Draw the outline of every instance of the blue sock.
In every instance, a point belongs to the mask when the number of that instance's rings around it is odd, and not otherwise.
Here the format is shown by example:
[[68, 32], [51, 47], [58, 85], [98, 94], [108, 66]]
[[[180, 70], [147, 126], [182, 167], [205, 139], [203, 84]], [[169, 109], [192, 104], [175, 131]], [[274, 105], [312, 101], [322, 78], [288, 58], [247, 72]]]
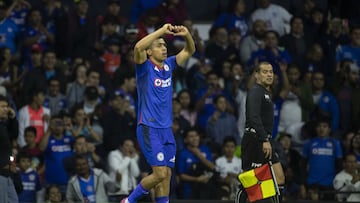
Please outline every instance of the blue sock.
[[137, 202], [138, 199], [144, 195], [149, 193], [149, 191], [143, 188], [141, 184], [142, 183], [139, 183], [133, 192], [129, 195], [128, 200], [130, 203], [134, 203]]
[[169, 201], [169, 197], [167, 196], [164, 196], [160, 197], [156, 197], [155, 199], [156, 203], [168, 203]]

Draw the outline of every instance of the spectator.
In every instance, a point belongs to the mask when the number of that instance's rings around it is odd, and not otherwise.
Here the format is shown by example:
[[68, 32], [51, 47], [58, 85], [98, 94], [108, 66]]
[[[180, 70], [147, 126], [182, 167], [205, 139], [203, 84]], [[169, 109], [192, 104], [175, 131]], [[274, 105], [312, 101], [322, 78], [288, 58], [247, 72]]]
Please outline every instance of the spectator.
[[326, 82], [330, 82], [333, 78], [333, 74], [328, 59], [324, 55], [322, 48], [319, 44], [315, 43], [310, 46], [308, 51], [307, 51], [305, 60], [304, 64], [305, 64], [303, 71], [301, 72], [306, 74], [309, 73], [310, 75], [315, 72], [320, 72], [324, 74]]
[[43, 54], [43, 60], [42, 67], [39, 69], [34, 69], [30, 72], [28, 72], [25, 76], [23, 84], [23, 93], [25, 97], [25, 99], [28, 99], [32, 89], [42, 89], [45, 91], [47, 90], [47, 86], [49, 79], [53, 77], [57, 77], [61, 83], [60, 84], [60, 91], [61, 93], [65, 92], [65, 88], [66, 82], [65, 76], [61, 69], [57, 66], [57, 57], [55, 51], [56, 50], [46, 50]]
[[303, 19], [295, 16], [291, 18], [290, 25], [291, 26], [290, 33], [283, 36], [279, 39], [279, 45], [285, 48], [289, 53], [292, 59], [292, 62], [302, 68], [305, 66], [304, 61], [306, 53], [308, 49], [312, 42], [309, 40], [312, 40], [308, 37], [310, 36], [304, 35], [304, 26]]
[[163, 0], [155, 0], [151, 1], [145, 0], [135, 0], [134, 2], [133, 0], [131, 11], [131, 22], [133, 23], [137, 23], [139, 19], [139, 17], [143, 16], [148, 10], [153, 8], [157, 8], [158, 6], [162, 1]]
[[50, 185], [46, 187], [45, 194], [45, 198], [44, 198], [46, 203], [59, 203], [63, 200], [61, 192], [58, 186], [56, 185]]
[[[88, 69], [86, 75], [87, 75], [86, 86], [89, 86], [96, 87], [98, 93], [98, 97], [100, 98], [104, 98], [106, 95], [106, 89], [103, 85], [99, 84], [101, 83], [101, 72], [99, 70], [95, 69]], [[84, 93], [86, 94], [85, 91]]]
[[[336, 173], [341, 168], [341, 164], [342, 152], [341, 145], [339, 141], [335, 139], [330, 137], [330, 133], [331, 129], [329, 120], [322, 118], [318, 120], [316, 128], [317, 136], [312, 139], [307, 141], [304, 145], [302, 154], [304, 161], [307, 165], [304, 164], [303, 167], [302, 172], [308, 172], [306, 178], [304, 177], [303, 181], [306, 181], [308, 188], [314, 191], [323, 190], [333, 190], [333, 185], [332, 183]], [[323, 196], [319, 196], [319, 200], [334, 200], [333, 194], [329, 193], [324, 193]], [[300, 186], [302, 191], [304, 194], [304, 185]], [[309, 167], [307, 171], [305, 167]]]
[[110, 97], [109, 105], [109, 109], [104, 114], [103, 129], [104, 127], [104, 148], [107, 153], [113, 150], [117, 149], [123, 139], [130, 138], [132, 139], [136, 137], [135, 131], [136, 129], [136, 116], [134, 110], [130, 106], [130, 102], [126, 100], [125, 96], [117, 91]]
[[229, 34], [232, 30], [236, 30], [240, 33], [240, 37], [242, 38], [246, 36], [248, 34], [249, 28], [248, 24], [248, 20], [245, 16], [246, 6], [244, 0], [231, 0], [228, 5], [228, 10], [226, 13], [222, 13], [215, 21], [213, 25], [213, 26], [218, 27], [222, 26], [226, 27], [226, 28]]
[[186, 130], [190, 128], [190, 123], [180, 114], [181, 110], [181, 105], [178, 99], [176, 98], [175, 97], [172, 101], [172, 112], [173, 120], [176, 120], [179, 130], [180, 135], [184, 135], [183, 134]]
[[100, 54], [106, 49], [105, 42], [110, 38], [116, 37], [115, 38], [122, 36], [118, 33], [119, 31], [119, 25], [117, 21], [114, 17], [108, 16], [107, 16], [102, 19], [100, 24], [98, 25], [99, 27], [98, 33], [97, 33], [95, 45], [95, 49], [97, 52], [97, 54]]
[[210, 59], [206, 58], [201, 58], [203, 59], [199, 59], [197, 63], [195, 64], [187, 71], [186, 76], [186, 86], [189, 87], [190, 94], [195, 97], [200, 89], [206, 88], [207, 84], [206, 79], [206, 75], [211, 71], [214, 64], [213, 63]]
[[12, 3], [7, 10], [7, 14], [8, 14], [11, 20], [12, 19], [19, 29], [19, 31], [23, 32], [25, 28], [26, 18], [27, 15], [32, 6], [31, 5], [28, 1], [24, 0], [22, 1], [13, 1]]
[[225, 111], [228, 109], [227, 104], [228, 103], [226, 98], [222, 95], [217, 95], [213, 100], [213, 104], [215, 108], [216, 109], [207, 122], [206, 127], [206, 131], [212, 143], [216, 144], [220, 147], [222, 145], [225, 137], [229, 136], [233, 137], [236, 141], [236, 143], [240, 143], [240, 138], [236, 123], [236, 119], [234, 115]]
[[264, 43], [263, 41], [265, 37], [266, 30], [266, 26], [265, 21], [258, 19], [252, 23], [252, 28], [250, 33], [241, 40], [240, 45], [240, 57], [241, 61], [243, 64], [247, 64], [249, 59], [250, 59], [252, 53], [264, 48]]
[[135, 148], [135, 144], [133, 140], [129, 138], [125, 138], [121, 143], [117, 149], [110, 152], [108, 156], [109, 170], [109, 176], [112, 180], [116, 180], [116, 184], [121, 189], [115, 193], [109, 195], [111, 196], [110, 201], [118, 202], [124, 197], [129, 195], [131, 191], [135, 189], [137, 184], [137, 179], [140, 175], [139, 162], [138, 164], [139, 158]]
[[66, 96], [68, 101], [68, 109], [72, 109], [75, 104], [80, 103], [83, 101], [83, 97], [86, 85], [87, 75], [86, 76], [87, 68], [85, 64], [79, 64], [75, 66], [73, 73], [74, 80], [67, 84]]
[[339, 70], [340, 66], [340, 62], [344, 59], [350, 59], [357, 63], [357, 66], [360, 67], [360, 26], [355, 26], [350, 28], [350, 38], [351, 40], [349, 44], [347, 44], [340, 46], [337, 50], [336, 54], [337, 70]]
[[120, 53], [121, 55], [125, 55], [131, 50], [132, 50], [139, 38], [138, 33], [139, 35], [139, 30], [137, 26], [134, 24], [127, 24], [125, 27], [125, 32], [122, 39], [121, 44]]
[[257, 2], [259, 7], [251, 14], [251, 23], [255, 22], [255, 20], [260, 19], [265, 21], [266, 26], [267, 30], [272, 30], [276, 31], [280, 37], [289, 32], [290, 28], [289, 24], [291, 19], [292, 15], [282, 7], [271, 3], [270, 0], [258, 0]]
[[48, 127], [48, 124], [50, 116], [50, 110], [47, 108], [43, 106], [44, 100], [44, 91], [40, 89], [38, 90], [34, 90], [32, 94], [32, 98], [31, 103], [28, 104], [21, 108], [18, 113], [19, 117], [19, 136], [17, 140], [18, 143], [20, 147], [21, 147], [25, 146], [24, 133], [24, 129], [29, 126], [33, 126], [36, 128], [37, 132], [36, 139], [36, 143], [39, 143], [44, 134]]
[[191, 127], [194, 127], [196, 123], [197, 116], [197, 112], [194, 109], [194, 102], [189, 90], [185, 89], [183, 89], [178, 93], [177, 98], [181, 106], [180, 115], [189, 122]]
[[49, 84], [48, 92], [45, 96], [45, 98], [43, 106], [49, 109], [51, 113], [51, 116], [56, 115], [60, 113], [60, 111], [68, 111], [67, 108], [67, 100], [65, 96], [60, 92], [60, 83], [61, 83], [59, 79], [55, 77], [48, 79], [48, 86]]
[[184, 135], [184, 142], [186, 146], [179, 154], [177, 160], [177, 172], [180, 178], [179, 192], [178, 197], [181, 199], [210, 199], [215, 198], [216, 195], [214, 182], [209, 181], [214, 174], [215, 167], [210, 149], [205, 145], [200, 145], [200, 135], [196, 129], [192, 128], [187, 131]]
[[40, 200], [41, 190], [40, 180], [39, 175], [36, 171], [31, 168], [31, 163], [32, 157], [28, 154], [24, 153], [20, 153], [17, 157], [17, 161], [19, 165], [21, 181], [24, 187], [22, 192], [19, 195], [19, 202], [21, 203], [32, 202], [36, 202]]
[[342, 137], [342, 144], [343, 154], [347, 154], [350, 153], [351, 149], [351, 142], [353, 137], [355, 136], [356, 132], [354, 131], [350, 131], [345, 133], [344, 134]]
[[120, 67], [121, 63], [121, 59], [122, 57], [120, 53], [120, 37], [116, 36], [110, 36], [104, 41], [105, 43], [105, 49], [102, 56], [101, 55], [100, 59], [104, 64], [104, 69], [105, 73], [109, 75], [110, 79], [111, 77], [112, 79], [117, 69]]
[[360, 135], [359, 131], [357, 132], [356, 132], [354, 136], [352, 138], [350, 144], [351, 142], [350, 149], [350, 153], [354, 154], [356, 156], [358, 164], [360, 164]]
[[96, 27], [95, 18], [91, 17], [88, 10], [89, 8], [88, 0], [81, 0], [75, 2], [75, 7], [74, 11], [70, 11], [67, 15], [62, 18], [58, 27], [60, 31], [61, 30], [65, 30], [67, 31], [58, 37], [60, 47], [58, 47], [59, 53], [60, 58], [74, 57], [79, 57], [77, 56], [88, 58], [91, 56], [95, 44], [96, 34]]
[[20, 152], [27, 154], [31, 156], [31, 168], [36, 171], [41, 177], [42, 175], [43, 177], [45, 168], [44, 167], [44, 157], [43, 153], [39, 148], [38, 144], [35, 142], [36, 136], [36, 128], [32, 126], [25, 127], [24, 136], [26, 144], [23, 148], [21, 148]]
[[164, 0], [163, 3], [158, 6], [158, 14], [162, 23], [169, 23], [174, 25], [181, 24], [188, 17], [187, 10], [185, 6], [185, 1], [183, 0]]
[[223, 61], [227, 59], [233, 59], [237, 58], [239, 53], [237, 51], [235, 47], [229, 43], [229, 40], [228, 33], [225, 27], [218, 27], [216, 28], [215, 29], [215, 33], [214, 40], [206, 45], [205, 50], [205, 56], [207, 57], [214, 62], [213, 70], [219, 75], [221, 75], [221, 70], [220, 68]]
[[137, 26], [139, 30], [138, 37], [140, 39], [144, 37], [150, 33], [154, 32], [159, 25], [161, 20], [158, 14], [158, 12], [156, 8], [152, 8], [148, 10], [140, 18], [138, 22], [137, 21]]
[[360, 88], [359, 78], [359, 74], [360, 70], [355, 63], [353, 63], [346, 66], [345, 67], [344, 75], [338, 74], [337, 77], [338, 79], [334, 83], [335, 88], [337, 89], [335, 93], [339, 106], [339, 129], [343, 132], [349, 131], [354, 128], [356, 124], [352, 121], [352, 116], [355, 112], [352, 108], [352, 98], [353, 100], [355, 90]]
[[13, 143], [16, 139], [18, 135], [18, 123], [15, 117], [16, 115], [14, 110], [7, 105], [9, 105], [5, 97], [0, 96], [0, 121], [1, 119], [0, 128], [0, 155], [1, 153], [0, 160], [0, 188], [1, 186], [0, 195], [0, 200], [4, 202], [18, 202], [18, 197], [15, 189], [14, 182], [11, 177], [11, 175], [16, 173], [16, 165], [15, 165], [11, 143]]
[[69, 156], [73, 153], [71, 148], [74, 138], [64, 133], [64, 124], [62, 118], [59, 116], [53, 116], [50, 121], [50, 125], [48, 129], [42, 138], [39, 144], [39, 149], [44, 152], [45, 166], [45, 185], [56, 184], [59, 188], [63, 195], [66, 189], [66, 185], [68, 181], [68, 177], [62, 162], [64, 158]]
[[350, 202], [356, 202], [360, 201], [360, 196], [357, 192], [360, 188], [360, 174], [358, 173], [359, 165], [357, 164], [356, 157], [354, 154], [347, 154], [344, 158], [343, 163], [344, 169], [338, 173], [336, 175], [333, 181], [333, 185], [335, 190], [342, 192], [350, 192], [351, 193], [338, 194], [337, 195], [337, 200], [343, 202], [343, 201]]
[[325, 34], [321, 35], [317, 43], [321, 46], [325, 57], [325, 58], [330, 62], [328, 63], [330, 72], [333, 77], [336, 75], [336, 71], [340, 71], [336, 69], [336, 56], [337, 48], [344, 45], [349, 43], [350, 40], [348, 35], [349, 27], [345, 24], [343, 22], [340, 18], [335, 17], [330, 20], [329, 19], [327, 31]]
[[339, 110], [338, 103], [335, 96], [330, 92], [325, 89], [324, 74], [320, 72], [315, 72], [314, 74], [313, 72], [312, 83], [312, 93], [313, 101], [316, 106], [312, 116], [320, 116], [324, 114], [330, 117], [331, 119], [331, 129], [334, 133], [338, 130], [339, 124]]
[[68, 177], [70, 177], [76, 174], [75, 165], [75, 158], [77, 155], [81, 155], [85, 156], [88, 160], [89, 166], [92, 168], [98, 168], [104, 170], [106, 167], [105, 160], [102, 159], [96, 152], [96, 146], [93, 144], [88, 142], [85, 136], [81, 135], [80, 135], [76, 137], [75, 138], [73, 145], [73, 152], [74, 152], [71, 156], [65, 157], [62, 161], [64, 167], [68, 175]]
[[134, 109], [135, 110], [137, 105], [135, 99], [133, 95], [136, 93], [136, 81], [134, 73], [128, 72], [124, 72], [124, 73], [120, 78], [119, 76], [118, 81], [115, 82], [117, 83], [115, 87], [116, 91], [117, 92], [125, 97], [125, 99], [129, 101], [130, 103], [130, 108]]
[[85, 112], [86, 115], [88, 115], [92, 114], [95, 110], [96, 106], [100, 104], [101, 103], [101, 99], [100, 101], [98, 90], [96, 86], [88, 86], [85, 88], [84, 95], [84, 101], [81, 102], [74, 106], [71, 111], [74, 112], [75, 112], [76, 109], [82, 108]]
[[[206, 76], [207, 83], [207, 87], [203, 88], [197, 92], [196, 100], [196, 104], [195, 108], [198, 113], [198, 117], [197, 121], [200, 128], [204, 129], [206, 128], [206, 124], [208, 120], [215, 111], [215, 107], [213, 104], [213, 100], [216, 96], [221, 95], [226, 95], [225, 91], [220, 87], [218, 75], [214, 72], [208, 72]], [[229, 104], [227, 107], [229, 112], [233, 112], [233, 107]], [[229, 100], [227, 97], [227, 102], [231, 102]]]
[[0, 40], [0, 47], [8, 47], [11, 51], [12, 54], [14, 54], [18, 51], [17, 48], [17, 43], [16, 43], [18, 36], [20, 30], [19, 29], [17, 25], [8, 17], [7, 10], [8, 6], [7, 6], [5, 1], [1, 1], [0, 6], [0, 21], [3, 22], [0, 26], [0, 35], [2, 36]]
[[103, 170], [94, 168], [94, 169], [89, 166], [88, 161], [86, 157], [81, 155], [75, 156], [75, 161], [76, 175], [71, 178], [68, 182], [66, 194], [66, 198], [69, 203], [80, 202], [108, 202], [107, 192], [114, 192], [118, 190], [115, 184], [110, 178]]
[[309, 36], [311, 42], [314, 42], [319, 40], [319, 37], [326, 33], [326, 21], [327, 23], [326, 17], [326, 13], [321, 9], [317, 7], [315, 7], [311, 10], [310, 14], [310, 18], [304, 21], [304, 31], [306, 36]]
[[37, 44], [43, 48], [45, 50], [51, 49], [54, 47], [55, 39], [55, 28], [54, 26], [50, 27], [46, 27], [48, 26], [43, 24], [41, 11], [38, 9], [33, 8], [28, 12], [26, 24], [25, 25], [24, 42], [26, 53], [29, 53], [29, 50], [33, 44]]
[[0, 66], [0, 85], [3, 86], [16, 97], [19, 90], [21, 79], [23, 78], [24, 74], [20, 74], [20, 72], [18, 66], [14, 63], [14, 59], [9, 48], [5, 47], [1, 47], [3, 48], [0, 48], [0, 56], [2, 60], [1, 59]]
[[294, 148], [291, 139], [292, 139], [292, 135], [285, 133], [280, 133], [279, 138], [278, 136], [278, 141], [283, 149], [285, 156], [286, 161], [286, 165], [283, 165], [284, 170], [286, 179], [285, 190], [281, 192], [283, 195], [285, 200], [291, 200], [296, 199], [299, 197], [300, 191], [300, 185], [302, 181], [300, 176], [301, 172], [301, 168], [299, 162], [300, 159], [301, 161], [301, 156], [299, 152], [295, 149]]
[[240, 158], [234, 156], [235, 149], [237, 145], [236, 139], [232, 136], [228, 136], [223, 139], [222, 147], [223, 151], [222, 156], [215, 160], [216, 170], [220, 173], [219, 182], [222, 187], [218, 188], [221, 192], [223, 200], [231, 200], [235, 199], [236, 191], [239, 184], [237, 177], [242, 171], [242, 163]]
[[82, 135], [86, 137], [89, 141], [89, 142], [94, 144], [103, 142], [102, 141], [102, 134], [99, 133], [96, 129], [94, 125], [93, 125], [89, 115], [84, 111], [83, 107], [77, 107], [73, 112], [73, 123], [71, 131], [73, 136], [77, 136]]
[[109, 19], [110, 18], [114, 20], [115, 21], [113, 21], [116, 25], [115, 29], [117, 34], [122, 35], [124, 34], [124, 25], [129, 22], [128, 21], [127, 18], [120, 14], [121, 13], [121, 9], [120, 0], [108, 0], [107, 5], [106, 12], [104, 15], [100, 15], [96, 17], [97, 24], [103, 24], [105, 19]]
[[269, 62], [273, 67], [274, 69], [274, 73], [278, 75], [280, 77], [280, 81], [282, 81], [282, 76], [280, 70], [279, 64], [283, 63], [290, 64], [291, 62], [291, 57], [287, 50], [283, 49], [279, 47], [279, 36], [277, 32], [273, 31], [268, 31], [265, 33], [264, 48], [260, 49], [259, 50], [252, 53], [248, 63], [249, 68], [252, 69], [254, 65], [255, 65], [260, 62], [265, 61]]

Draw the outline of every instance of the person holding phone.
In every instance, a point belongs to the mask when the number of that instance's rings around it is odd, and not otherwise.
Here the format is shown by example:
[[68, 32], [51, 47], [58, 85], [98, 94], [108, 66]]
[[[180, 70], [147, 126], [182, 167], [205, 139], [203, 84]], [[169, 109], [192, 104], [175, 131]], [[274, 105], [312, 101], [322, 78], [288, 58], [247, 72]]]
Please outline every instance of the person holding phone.
[[10, 107], [6, 97], [0, 95], [0, 155], [1, 153], [0, 160], [0, 202], [18, 202], [18, 196], [14, 184], [13, 180], [11, 178], [12, 174], [16, 173], [16, 168], [15, 161], [14, 157], [12, 153], [12, 146], [11, 142], [17, 139], [18, 133], [18, 122], [15, 116], [15, 111]]

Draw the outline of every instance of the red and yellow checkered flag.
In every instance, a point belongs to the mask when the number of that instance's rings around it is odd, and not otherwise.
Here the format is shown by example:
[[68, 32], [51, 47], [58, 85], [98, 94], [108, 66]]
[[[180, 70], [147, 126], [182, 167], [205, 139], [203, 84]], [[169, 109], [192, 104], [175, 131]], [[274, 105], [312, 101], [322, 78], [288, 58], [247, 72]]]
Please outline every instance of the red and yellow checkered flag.
[[265, 164], [261, 166], [261, 167], [250, 170], [240, 174], [238, 177], [248, 196], [249, 201], [252, 202], [263, 199], [271, 197], [276, 195], [276, 190], [274, 181], [272, 177], [271, 170], [269, 164]]

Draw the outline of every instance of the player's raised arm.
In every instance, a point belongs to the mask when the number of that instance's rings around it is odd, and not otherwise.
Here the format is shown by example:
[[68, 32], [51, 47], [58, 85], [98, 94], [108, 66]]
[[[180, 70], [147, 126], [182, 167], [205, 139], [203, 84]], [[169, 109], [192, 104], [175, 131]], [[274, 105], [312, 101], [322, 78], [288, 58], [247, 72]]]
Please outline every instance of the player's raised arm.
[[176, 36], [180, 36], [184, 37], [185, 41], [185, 46], [176, 56], [176, 61], [178, 65], [182, 65], [185, 61], [191, 57], [195, 51], [195, 46], [194, 41], [190, 33], [186, 27], [181, 25], [182, 26], [174, 26], [174, 35]]
[[163, 26], [152, 33], [151, 33], [143, 38], [139, 41], [136, 44], [134, 48], [134, 59], [135, 63], [140, 64], [144, 63], [146, 61], [147, 57], [146, 53], [146, 49], [150, 46], [153, 41], [166, 34], [174, 34], [172, 30], [175, 27], [170, 24], [164, 24]]

